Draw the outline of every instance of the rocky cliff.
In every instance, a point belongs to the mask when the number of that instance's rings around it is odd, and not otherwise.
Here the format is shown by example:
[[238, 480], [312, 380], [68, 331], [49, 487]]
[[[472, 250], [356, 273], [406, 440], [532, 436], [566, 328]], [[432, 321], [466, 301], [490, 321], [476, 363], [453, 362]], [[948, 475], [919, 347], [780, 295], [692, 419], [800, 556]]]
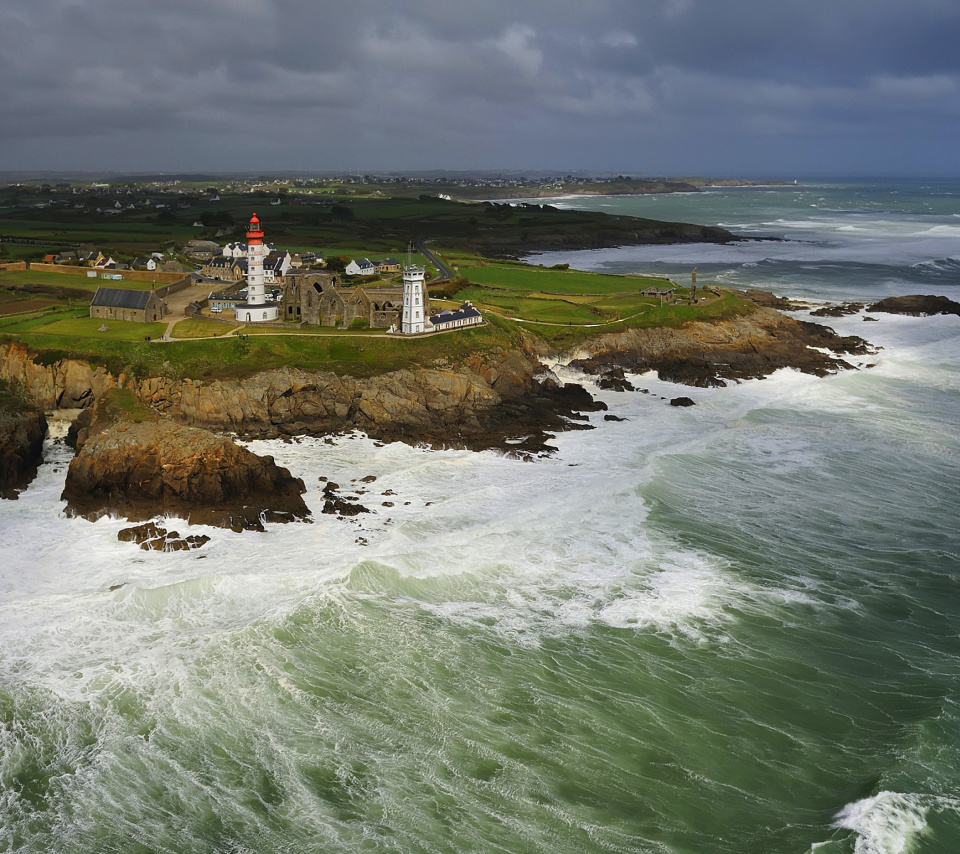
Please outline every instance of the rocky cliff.
[[724, 386], [726, 381], [765, 377], [780, 368], [789, 367], [820, 376], [853, 366], [838, 357], [843, 354], [860, 355], [872, 352], [867, 342], [856, 336], [841, 336], [828, 327], [791, 318], [771, 308], [758, 308], [751, 315], [730, 320], [706, 323], [690, 323], [678, 328], [637, 329], [591, 339], [571, 363], [589, 373], [601, 375], [617, 367], [639, 373], [654, 369], [662, 379], [697, 386]]
[[[78, 434], [79, 448], [77, 456], [71, 461], [62, 498], [67, 501], [67, 513], [93, 519], [108, 513], [140, 522], [158, 515], [182, 516], [192, 524], [206, 524], [237, 529], [263, 529], [262, 522], [305, 520], [310, 514], [302, 498], [305, 486], [267, 456], [258, 456], [227, 438], [151, 416], [141, 419], [141, 413], [124, 400], [118, 408], [116, 393], [108, 398], [107, 412], [100, 411], [86, 417]], [[132, 408], [134, 417], [126, 417]]]
[[38, 466], [42, 459], [42, 448], [47, 426], [43, 411], [20, 394], [12, 390], [4, 383], [0, 382], [0, 498], [13, 499], [27, 486], [36, 474]]
[[[545, 373], [543, 362], [572, 365], [597, 375], [618, 367], [635, 373], [655, 369], [663, 379], [694, 385], [723, 385], [727, 380], [765, 376], [784, 366], [822, 375], [849, 366], [835, 355], [868, 353], [867, 343], [858, 337], [842, 337], [823, 325], [794, 320], [773, 309], [759, 307], [749, 316], [668, 328], [636, 329], [589, 339], [576, 354], [550, 354], [545, 346], [530, 343], [522, 350], [477, 353], [457, 366], [442, 362], [361, 378], [322, 372], [309, 373], [293, 367], [262, 372], [246, 378], [217, 380], [114, 377], [103, 369], [67, 359], [38, 361], [19, 345], [0, 345], [0, 376], [20, 380], [44, 406], [85, 406], [114, 386], [130, 390], [153, 411], [185, 425], [257, 438], [312, 435], [361, 430], [380, 440], [532, 452], [542, 449], [551, 432], [576, 427], [582, 412], [605, 408], [576, 384], [561, 385]], [[517, 436], [529, 437], [523, 447], [510, 440]]]

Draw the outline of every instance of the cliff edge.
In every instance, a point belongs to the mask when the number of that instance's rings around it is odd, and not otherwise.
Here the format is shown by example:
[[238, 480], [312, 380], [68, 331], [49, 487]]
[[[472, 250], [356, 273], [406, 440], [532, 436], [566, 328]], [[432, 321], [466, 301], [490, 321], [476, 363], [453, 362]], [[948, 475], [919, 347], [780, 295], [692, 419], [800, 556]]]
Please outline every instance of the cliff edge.
[[42, 448], [47, 426], [43, 411], [24, 396], [0, 380], [0, 498], [13, 499], [32, 481], [42, 460]]

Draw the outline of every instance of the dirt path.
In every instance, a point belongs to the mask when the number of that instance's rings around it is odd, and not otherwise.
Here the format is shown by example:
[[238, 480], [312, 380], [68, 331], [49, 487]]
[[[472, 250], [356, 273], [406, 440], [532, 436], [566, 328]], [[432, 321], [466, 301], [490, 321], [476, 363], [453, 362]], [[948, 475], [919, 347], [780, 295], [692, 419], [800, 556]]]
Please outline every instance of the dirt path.
[[208, 283], [193, 284], [182, 290], [169, 295], [165, 300], [167, 307], [167, 327], [162, 338], [166, 340], [174, 340], [171, 335], [173, 327], [180, 321], [186, 318], [185, 309], [191, 302], [198, 301], [206, 298], [212, 286]]

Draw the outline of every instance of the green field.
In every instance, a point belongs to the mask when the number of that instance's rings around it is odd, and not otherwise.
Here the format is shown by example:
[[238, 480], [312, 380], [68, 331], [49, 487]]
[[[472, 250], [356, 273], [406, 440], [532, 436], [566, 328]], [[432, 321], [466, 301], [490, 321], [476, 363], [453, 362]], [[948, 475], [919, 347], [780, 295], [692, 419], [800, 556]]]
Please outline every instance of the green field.
[[555, 294], [609, 294], [634, 293], [647, 288], [656, 287], [660, 288], [675, 286], [664, 277], [604, 274], [573, 270], [564, 270], [529, 265], [521, 262], [497, 261], [487, 261], [474, 256], [464, 256], [451, 253], [440, 258], [450, 265], [459, 267], [459, 275], [474, 283], [494, 285], [516, 289], [547, 292]]
[[43, 271], [28, 270], [22, 271], [0, 271], [0, 287], [5, 286], [41, 285], [95, 293], [99, 286], [122, 288], [134, 290], [149, 290], [156, 285], [150, 282], [127, 280], [102, 279], [99, 274], [94, 278], [79, 274]]
[[689, 293], [663, 277], [610, 275], [558, 268], [546, 268], [513, 261], [491, 260], [455, 252], [446, 252], [443, 260], [457, 268], [460, 278], [454, 285], [436, 288], [438, 296], [448, 295], [458, 301], [469, 300], [481, 310], [532, 324], [556, 324], [594, 327], [623, 320], [633, 322], [640, 316], [660, 306], [660, 298], [642, 296], [640, 291], [649, 288], [675, 287], [678, 299], [683, 300]]
[[[60, 339], [71, 341], [82, 339], [94, 341], [143, 341], [146, 337], [155, 338], [164, 335], [166, 323], [139, 323], [124, 321], [115, 321], [89, 317], [87, 309], [58, 309], [37, 317], [16, 322], [13, 318], [0, 322], [0, 334], [16, 334], [21, 337], [58, 339], [50, 346], [60, 346]], [[106, 325], [106, 331], [100, 331]]]

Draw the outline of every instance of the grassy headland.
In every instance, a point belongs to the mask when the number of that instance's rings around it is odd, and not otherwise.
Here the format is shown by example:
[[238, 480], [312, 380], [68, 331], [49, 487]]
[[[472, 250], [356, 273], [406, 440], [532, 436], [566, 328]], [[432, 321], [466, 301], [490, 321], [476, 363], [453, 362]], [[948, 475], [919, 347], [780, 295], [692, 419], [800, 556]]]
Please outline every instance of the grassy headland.
[[[37, 259], [52, 251], [90, 244], [119, 259], [158, 250], [185, 262], [177, 250], [190, 238], [201, 237], [223, 242], [243, 238], [243, 225], [256, 208], [267, 224], [268, 238], [284, 249], [338, 254], [401, 257], [404, 246], [427, 238], [456, 274], [455, 280], [432, 289], [431, 298], [450, 308], [469, 298], [486, 316], [484, 327], [412, 340], [388, 336], [380, 330], [358, 329], [253, 327], [241, 340], [228, 324], [199, 319], [181, 320], [172, 333], [183, 341], [157, 343], [167, 324], [139, 324], [89, 319], [87, 305], [100, 280], [84, 276], [32, 270], [0, 272], [0, 339], [22, 341], [48, 362], [64, 354], [105, 365], [113, 373], [205, 378], [238, 376], [285, 365], [364, 376], [410, 366], [461, 362], [476, 352], [515, 347], [526, 337], [558, 347], [570, 346], [590, 336], [642, 326], [667, 325], [748, 313], [753, 306], [729, 293], [706, 294], [706, 301], [689, 306], [689, 292], [657, 277], [608, 275], [528, 265], [512, 259], [533, 251], [658, 242], [731, 240], [734, 236], [722, 229], [525, 204], [463, 203], [424, 194], [391, 197], [359, 193], [356, 187], [283, 193], [282, 204], [268, 205], [269, 192], [230, 192], [180, 188], [174, 198], [168, 191], [138, 185], [116, 195], [21, 187], [0, 189], [0, 256]], [[674, 287], [678, 304], [666, 305], [643, 290]], [[149, 288], [151, 283], [124, 281], [120, 287]]]

